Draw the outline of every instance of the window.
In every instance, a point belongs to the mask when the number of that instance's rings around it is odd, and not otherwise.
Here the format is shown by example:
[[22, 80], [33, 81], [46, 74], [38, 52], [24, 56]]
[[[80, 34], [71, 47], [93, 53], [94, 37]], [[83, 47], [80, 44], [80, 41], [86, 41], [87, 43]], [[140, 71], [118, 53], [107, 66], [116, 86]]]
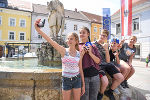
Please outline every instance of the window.
[[16, 23], [14, 18], [10, 18], [10, 26], [16, 26]]
[[139, 18], [135, 18], [134, 20], [133, 18], [133, 31], [138, 31], [139, 29]]
[[77, 25], [74, 25], [74, 31], [77, 31]]
[[135, 44], [136, 50], [135, 54], [135, 58], [140, 58], [140, 44]]
[[20, 21], [20, 27], [25, 27], [26, 25], [26, 21], [22, 19]]
[[42, 36], [40, 35], [38, 35], [38, 39], [42, 39]]
[[97, 27], [94, 27], [94, 32], [97, 32]]
[[121, 28], [120, 30], [121, 26], [120, 28], [120, 23], [118, 24], [116, 24], [116, 34], [122, 33], [121, 32]]
[[0, 15], [0, 26], [2, 23], [2, 17]]
[[67, 28], [67, 24], [65, 24], [64, 27], [65, 31]]
[[25, 33], [21, 32], [20, 35], [20, 40], [25, 40]]
[[102, 28], [99, 28], [99, 31], [101, 35]]
[[14, 37], [15, 33], [13, 32], [9, 32], [9, 40], [14, 40]]
[[6, 7], [6, 4], [4, 3], [0, 3], [0, 7]]

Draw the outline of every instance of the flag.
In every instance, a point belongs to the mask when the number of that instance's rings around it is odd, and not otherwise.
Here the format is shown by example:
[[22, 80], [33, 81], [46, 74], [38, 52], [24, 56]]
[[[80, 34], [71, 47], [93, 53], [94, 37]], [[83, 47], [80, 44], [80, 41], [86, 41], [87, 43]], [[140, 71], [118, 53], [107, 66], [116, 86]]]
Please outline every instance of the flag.
[[109, 32], [108, 40], [109, 39], [111, 38], [111, 21], [110, 8], [103, 8], [103, 29], [107, 29]]
[[121, 0], [121, 24], [122, 32], [121, 36], [122, 36], [126, 37], [131, 36], [132, 32], [132, 0]]

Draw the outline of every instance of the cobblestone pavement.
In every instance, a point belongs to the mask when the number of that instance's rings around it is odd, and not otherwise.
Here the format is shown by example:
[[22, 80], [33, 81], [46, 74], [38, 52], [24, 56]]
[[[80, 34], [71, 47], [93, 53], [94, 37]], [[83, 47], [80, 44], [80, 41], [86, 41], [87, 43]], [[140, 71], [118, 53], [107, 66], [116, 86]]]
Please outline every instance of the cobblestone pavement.
[[128, 81], [129, 84], [139, 91], [145, 96], [146, 96], [147, 100], [150, 100], [150, 64], [149, 62], [149, 67], [147, 68], [145, 67], [146, 63], [141, 61], [137, 59], [134, 59], [132, 64], [135, 69], [135, 73]]

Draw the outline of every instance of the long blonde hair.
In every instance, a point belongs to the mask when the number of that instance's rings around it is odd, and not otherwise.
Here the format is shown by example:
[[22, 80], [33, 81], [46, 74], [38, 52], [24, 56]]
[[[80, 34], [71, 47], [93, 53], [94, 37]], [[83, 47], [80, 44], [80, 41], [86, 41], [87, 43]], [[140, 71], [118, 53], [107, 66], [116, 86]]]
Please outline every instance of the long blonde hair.
[[75, 47], [78, 52], [79, 50], [79, 37], [77, 33], [71, 32], [73, 33], [71, 33], [67, 36], [72, 35], [74, 36], [77, 43], [76, 43]]

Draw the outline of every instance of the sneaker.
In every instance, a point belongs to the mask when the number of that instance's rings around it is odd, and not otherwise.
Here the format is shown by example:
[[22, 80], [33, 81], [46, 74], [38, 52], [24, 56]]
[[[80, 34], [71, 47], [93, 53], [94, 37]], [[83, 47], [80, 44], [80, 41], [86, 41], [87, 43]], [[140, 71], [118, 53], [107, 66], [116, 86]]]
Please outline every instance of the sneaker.
[[104, 94], [108, 97], [109, 97], [110, 100], [115, 100], [115, 98], [113, 94], [113, 91], [109, 90], [105, 91]]
[[121, 94], [119, 90], [118, 89], [117, 87], [114, 91], [115, 93], [119, 95], [120, 94]]
[[102, 100], [103, 96], [104, 95], [99, 92], [97, 96], [97, 100]]
[[122, 87], [125, 88], [126, 88], [125, 82], [124, 80], [121, 84]]
[[125, 82], [125, 87], [128, 88], [129, 88], [127, 80], [125, 80], [124, 84]]
[[121, 94], [126, 94], [126, 92], [127, 92], [125, 88], [123, 88], [120, 84], [118, 87], [120, 91]]

